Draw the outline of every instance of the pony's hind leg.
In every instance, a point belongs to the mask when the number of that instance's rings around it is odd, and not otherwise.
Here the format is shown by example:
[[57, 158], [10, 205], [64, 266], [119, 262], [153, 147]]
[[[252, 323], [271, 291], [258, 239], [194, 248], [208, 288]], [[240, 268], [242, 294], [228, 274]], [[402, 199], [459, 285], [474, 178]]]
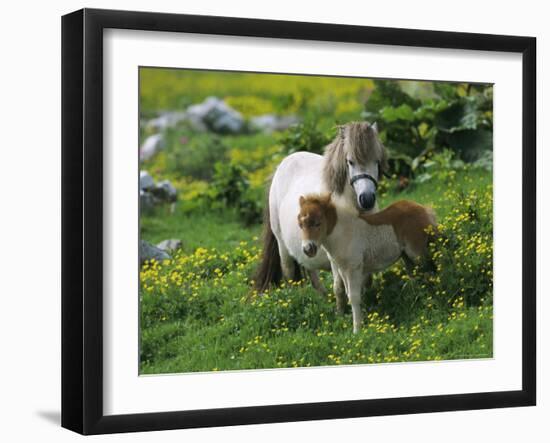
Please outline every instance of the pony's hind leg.
[[319, 276], [319, 272], [315, 270], [309, 270], [308, 273], [312, 283], [312, 285], [321, 295], [325, 295], [327, 294], [327, 290], [326, 289], [321, 282]]

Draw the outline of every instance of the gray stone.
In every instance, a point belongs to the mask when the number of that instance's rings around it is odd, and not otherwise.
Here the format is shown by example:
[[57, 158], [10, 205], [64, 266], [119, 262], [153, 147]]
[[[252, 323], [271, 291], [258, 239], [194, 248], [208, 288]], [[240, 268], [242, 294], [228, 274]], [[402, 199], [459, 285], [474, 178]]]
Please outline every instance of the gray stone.
[[156, 245], [156, 247], [168, 253], [182, 248], [183, 244], [181, 240], [177, 239], [166, 239], [168, 240], [164, 240]]
[[140, 190], [140, 211], [145, 212], [151, 212], [154, 208], [158, 202], [157, 198], [152, 194], [148, 191]]
[[218, 133], [227, 134], [236, 134], [244, 132], [246, 128], [245, 121], [241, 114], [229, 106], [222, 100], [216, 97], [208, 97], [204, 102], [190, 106], [187, 110], [187, 116], [188, 120], [200, 121], [204, 123], [208, 129]]
[[284, 130], [300, 121], [298, 117], [292, 115], [286, 116], [278, 116], [270, 114], [263, 115], [251, 118], [250, 122], [253, 129], [254, 129], [270, 133], [271, 132]]
[[158, 133], [160, 134], [155, 134], [148, 137], [144, 142], [140, 148], [139, 153], [141, 161], [147, 160], [153, 157], [159, 150], [163, 149], [164, 145], [164, 140], [162, 134]]
[[158, 182], [152, 191], [155, 197], [163, 201], [170, 202], [175, 202], [177, 199], [177, 191], [175, 187], [171, 183], [169, 180], [163, 180]]
[[215, 108], [219, 106], [224, 102], [216, 97], [209, 97], [201, 103], [189, 106], [186, 111], [187, 117], [192, 116], [197, 118], [203, 121], [209, 113]]
[[155, 185], [154, 180], [150, 174], [146, 171], [141, 169], [140, 174], [140, 190], [144, 190], [144, 191], [152, 189]]
[[244, 132], [245, 128], [245, 124], [244, 120], [240, 114], [236, 113], [220, 113], [215, 112], [211, 116], [209, 115], [207, 122], [210, 126], [213, 131], [220, 134], [238, 134]]
[[139, 250], [140, 264], [153, 259], [157, 261], [161, 261], [164, 260], [172, 258], [167, 252], [155, 246], [144, 240], [141, 240]]

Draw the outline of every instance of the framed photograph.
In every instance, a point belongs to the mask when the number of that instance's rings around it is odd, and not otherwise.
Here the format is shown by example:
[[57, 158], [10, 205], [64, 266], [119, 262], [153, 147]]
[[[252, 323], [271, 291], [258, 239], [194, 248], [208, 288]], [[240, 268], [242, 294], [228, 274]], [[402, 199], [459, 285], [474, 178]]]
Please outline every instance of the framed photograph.
[[218, 17], [84, 9], [62, 17], [62, 285], [62, 426], [83, 434], [94, 434], [536, 405], [536, 289], [535, 38]]

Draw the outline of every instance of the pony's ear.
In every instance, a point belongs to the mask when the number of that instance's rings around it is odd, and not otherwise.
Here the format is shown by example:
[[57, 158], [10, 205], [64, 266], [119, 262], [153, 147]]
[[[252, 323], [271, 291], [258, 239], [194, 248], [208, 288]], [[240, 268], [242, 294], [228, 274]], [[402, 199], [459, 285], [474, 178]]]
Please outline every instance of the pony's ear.
[[371, 127], [376, 135], [377, 133], [378, 135], [378, 127], [377, 122], [374, 122], [371, 126]]
[[345, 125], [338, 125], [338, 135], [343, 139], [345, 136]]
[[299, 198], [299, 202], [300, 206], [303, 206], [306, 200], [304, 196], [302, 194]]
[[329, 192], [335, 192], [338, 194], [343, 194], [347, 179], [347, 170], [346, 159], [344, 149], [344, 143], [342, 139], [337, 139], [327, 146], [325, 153], [325, 163], [323, 173], [323, 177], [325, 184], [328, 188]]

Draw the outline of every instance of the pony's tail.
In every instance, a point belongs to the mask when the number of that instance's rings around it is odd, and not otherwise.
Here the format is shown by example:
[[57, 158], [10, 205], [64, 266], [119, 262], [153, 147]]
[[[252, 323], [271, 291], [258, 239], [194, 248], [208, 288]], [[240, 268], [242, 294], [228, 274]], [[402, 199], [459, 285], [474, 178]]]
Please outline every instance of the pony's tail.
[[282, 269], [278, 246], [276, 238], [271, 228], [269, 205], [269, 201], [267, 201], [264, 213], [263, 251], [260, 264], [254, 279], [255, 281], [255, 288], [260, 292], [264, 292], [273, 284], [279, 284], [282, 278]]

